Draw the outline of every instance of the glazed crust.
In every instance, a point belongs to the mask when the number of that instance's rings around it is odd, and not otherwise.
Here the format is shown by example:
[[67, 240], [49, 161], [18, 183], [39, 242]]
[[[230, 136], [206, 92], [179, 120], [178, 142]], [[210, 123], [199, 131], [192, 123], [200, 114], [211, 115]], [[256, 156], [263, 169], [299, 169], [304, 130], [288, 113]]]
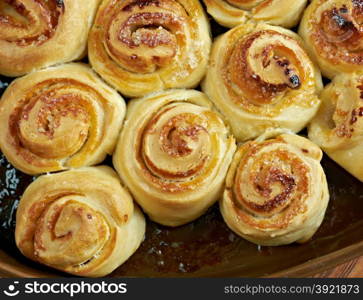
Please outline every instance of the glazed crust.
[[310, 55], [319, 65], [323, 75], [331, 79], [335, 76], [341, 73], [352, 73], [361, 70], [363, 66], [363, 29], [362, 25], [363, 19], [363, 8], [361, 0], [314, 0], [305, 11], [299, 30], [299, 34], [304, 40]]
[[39, 177], [27, 188], [20, 201], [17, 212], [15, 237], [18, 248], [25, 256], [35, 261], [68, 273], [80, 276], [93, 277], [105, 276], [110, 273], [130, 257], [136, 250], [144, 238], [145, 228], [145, 220], [140, 210], [135, 206], [129, 193], [121, 185], [117, 174], [109, 167], [103, 166], [99, 167], [88, 167]]
[[113, 159], [114, 166], [123, 180], [127, 185], [136, 200], [153, 221], [170, 226], [178, 226], [194, 220], [203, 214], [221, 196], [224, 180], [236, 146], [235, 141], [221, 118], [205, 95], [197, 91], [191, 90], [171, 90], [148, 96], [144, 98], [132, 100], [128, 105], [128, 112]]
[[363, 73], [355, 73], [353, 74], [342, 74], [335, 77], [332, 83], [327, 86], [321, 95], [322, 103], [320, 110], [309, 126], [309, 138], [316, 143], [336, 162], [361, 181], [363, 181], [363, 163], [361, 157], [363, 149], [363, 100]]
[[316, 113], [320, 104], [318, 94], [322, 88], [321, 75], [306, 53], [298, 36], [294, 33], [284, 28], [262, 24], [249, 24], [236, 27], [219, 37], [214, 43], [209, 67], [206, 78], [202, 85], [203, 91], [207, 94], [231, 125], [234, 134], [238, 141], [243, 141], [260, 136], [267, 130], [282, 128], [297, 132], [303, 129]]
[[274, 139], [263, 141], [255, 141], [249, 142], [240, 147], [235, 156], [227, 176], [226, 187], [220, 205], [221, 212], [226, 223], [235, 233], [248, 240], [259, 245], [274, 246], [289, 244], [295, 242], [305, 243], [312, 237], [321, 224], [329, 201], [329, 193], [326, 178], [320, 163], [322, 152], [317, 146], [305, 138], [295, 135], [282, 135]]
[[105, 84], [86, 64], [72, 63], [34, 72], [21, 78], [14, 80], [2, 96], [0, 103], [0, 148], [10, 162], [18, 169], [27, 174], [38, 174], [78, 167], [94, 165], [103, 161], [107, 154], [112, 154], [121, 128], [126, 108], [125, 102], [117, 92]]
[[89, 59], [94, 69], [110, 84], [123, 94], [129, 97], [141, 97], [148, 93], [171, 88], [191, 88], [197, 86], [200, 81], [205, 74], [211, 45], [211, 40], [208, 20], [198, 0], [156, 0], [146, 1], [128, 0], [124, 1], [106, 0], [101, 5], [89, 37]]
[[20, 0], [16, 1], [8, 0], [4, 0], [0, 2], [0, 74], [11, 77], [20, 76], [33, 71], [53, 65], [67, 62], [79, 59], [86, 53], [86, 49], [88, 34], [94, 18], [100, 0], [90, 0], [86, 1], [78, 0], [52, 0], [48, 1], [28, 0]]
[[293, 0], [295, 1], [287, 0], [203, 0], [207, 7], [208, 13], [213, 16], [214, 19], [223, 26], [231, 28], [250, 21], [261, 22], [265, 22], [272, 25], [276, 25], [288, 28], [294, 27], [299, 21], [308, 0]]

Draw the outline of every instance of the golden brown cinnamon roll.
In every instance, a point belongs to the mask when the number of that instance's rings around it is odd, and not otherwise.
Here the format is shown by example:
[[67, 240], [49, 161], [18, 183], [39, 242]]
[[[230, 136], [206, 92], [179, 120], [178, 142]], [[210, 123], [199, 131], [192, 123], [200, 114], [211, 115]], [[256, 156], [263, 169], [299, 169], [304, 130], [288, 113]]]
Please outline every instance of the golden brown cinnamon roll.
[[304, 128], [315, 114], [320, 104], [317, 94], [322, 87], [321, 75], [309, 58], [296, 34], [283, 28], [264, 24], [249, 24], [235, 27], [217, 39], [213, 46], [210, 64], [205, 81], [203, 83], [203, 90], [225, 116], [230, 123], [234, 134], [240, 142], [259, 136], [269, 129], [274, 128], [282, 128], [297, 132]]
[[342, 74], [335, 77], [331, 84], [327, 86], [321, 95], [322, 103], [321, 107], [318, 113], [311, 123], [309, 129], [309, 138], [320, 146], [331, 158], [361, 181], [363, 181], [363, 162], [361, 158], [363, 151], [363, 72], [351, 74]]
[[237, 151], [227, 176], [226, 187], [220, 205], [221, 211], [225, 221], [232, 230], [243, 238], [260, 245], [274, 246], [288, 244], [295, 242], [303, 243], [311, 238], [321, 224], [328, 204], [329, 196], [326, 178], [320, 163], [322, 152], [316, 145], [304, 138], [294, 135], [282, 135], [277, 138], [260, 142], [254, 141], [246, 143]]
[[116, 173], [110, 167], [88, 167], [39, 177], [28, 187], [22, 197], [17, 211], [15, 236], [17, 246], [25, 256], [35, 261], [65, 272], [80, 276], [99, 277], [110, 273], [128, 259], [136, 250], [144, 238], [145, 228], [145, 220], [140, 210], [135, 206], [129, 193], [121, 185]]
[[308, 0], [226, 0], [203, 0], [207, 7], [208, 13], [212, 15], [215, 20], [222, 25], [231, 28], [251, 20], [256, 21], [262, 21], [273, 25], [277, 25], [289, 28], [296, 26], [299, 20]]
[[85, 54], [88, 35], [94, 16], [100, 0], [50, 0], [46, 1], [32, 0], [2, 0], [0, 3], [0, 74], [8, 76], [19, 76], [41, 68], [56, 64], [67, 62], [81, 58]]
[[212, 104], [204, 94], [193, 90], [170, 90], [131, 101], [128, 105], [127, 117], [113, 159], [114, 165], [121, 177], [145, 212], [156, 222], [170, 226], [178, 226], [194, 220], [200, 216], [221, 196], [224, 180], [236, 146], [235, 141], [220, 117], [213, 109]]
[[305, 41], [310, 55], [317, 61], [324, 76], [331, 78], [340, 73], [351, 73], [362, 69], [363, 65], [363, 0], [314, 0], [306, 10], [300, 26], [299, 33]]
[[209, 56], [211, 41], [208, 21], [198, 0], [128, 0], [122, 1], [104, 0], [99, 10], [89, 38], [89, 59], [94, 69], [109, 83], [125, 95], [132, 97], [140, 97], [150, 92], [171, 88], [188, 88], [196, 86], [205, 74], [207, 64]]
[[108, 153], [112, 155], [125, 113], [125, 103], [121, 96], [114, 90], [108, 86], [88, 67], [82, 64], [68, 64], [35, 72], [12, 82], [3, 95], [0, 102], [0, 148], [10, 162], [18, 169], [28, 174], [36, 174], [96, 164], [102, 161]]

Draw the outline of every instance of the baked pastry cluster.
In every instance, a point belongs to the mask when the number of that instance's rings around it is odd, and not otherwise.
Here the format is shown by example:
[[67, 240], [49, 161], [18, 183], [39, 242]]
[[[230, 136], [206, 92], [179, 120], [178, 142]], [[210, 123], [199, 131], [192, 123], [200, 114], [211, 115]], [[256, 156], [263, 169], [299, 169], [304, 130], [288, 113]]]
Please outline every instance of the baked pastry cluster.
[[[272, 246], [308, 242], [321, 225], [329, 202], [328, 183], [321, 165], [322, 151], [363, 182], [363, 165], [359, 156], [363, 149], [363, 0], [301, 0], [204, 0], [208, 12], [219, 23], [229, 28], [212, 42], [208, 18], [200, 1], [196, 0], [60, 0], [38, 1], [30, 0], [0, 1], [0, 75], [19, 76], [9, 86], [0, 99], [0, 148], [11, 164], [24, 173], [39, 176], [25, 191], [18, 208], [15, 234], [17, 246], [27, 258], [74, 275], [95, 277], [109, 274], [128, 259], [144, 240], [146, 222], [141, 209], [155, 222], [168, 226], [179, 226], [195, 220], [218, 200], [225, 223], [236, 233], [255, 244]], [[101, 166], [107, 155], [112, 156], [115, 171], [108, 166]], [[296, 135], [307, 126], [309, 139]], [[333, 81], [324, 87], [321, 74]], [[301, 21], [298, 34], [290, 30]], [[75, 62], [87, 54], [88, 61]], [[202, 91], [192, 90], [200, 85]]]

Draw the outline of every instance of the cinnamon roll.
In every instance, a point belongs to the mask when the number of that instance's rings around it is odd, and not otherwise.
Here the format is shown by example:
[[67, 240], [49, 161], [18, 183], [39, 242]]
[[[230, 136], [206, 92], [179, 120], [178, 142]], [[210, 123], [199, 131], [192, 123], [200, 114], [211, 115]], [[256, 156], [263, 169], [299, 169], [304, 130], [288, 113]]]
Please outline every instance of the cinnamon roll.
[[262, 21], [273, 25], [277, 25], [289, 28], [293, 27], [298, 24], [302, 13], [308, 0], [226, 0], [203, 0], [207, 7], [208, 13], [219, 23], [224, 26], [232, 28], [238, 25], [243, 24], [251, 20], [257, 22]]
[[341, 73], [351, 73], [361, 70], [363, 66], [363, 0], [314, 0], [306, 10], [300, 26], [299, 33], [305, 41], [310, 55], [317, 61], [324, 76], [331, 78]]
[[121, 96], [97, 77], [90, 68], [82, 64], [69, 64], [34, 72], [12, 82], [3, 95], [0, 102], [0, 148], [10, 162], [18, 169], [28, 174], [37, 174], [97, 164], [103, 160], [107, 154], [112, 154], [121, 128], [125, 112], [125, 103]]
[[351, 74], [342, 74], [335, 77], [331, 84], [327, 86], [321, 95], [322, 103], [320, 110], [309, 126], [309, 138], [316, 143], [335, 161], [353, 175], [363, 182], [363, 163], [361, 157], [363, 150], [363, 72]]
[[326, 178], [320, 163], [322, 152], [317, 146], [305, 138], [294, 135], [281, 135], [274, 139], [262, 141], [255, 141], [249, 142], [240, 147], [235, 156], [227, 176], [226, 185], [223, 198], [220, 202], [220, 207], [223, 217], [227, 224], [235, 233], [248, 240], [259, 245], [274, 246], [289, 244], [295, 242], [303, 243], [309, 240], [321, 225], [329, 200], [329, 193]]
[[178, 226], [189, 222], [201, 216], [221, 195], [226, 174], [234, 152], [236, 148], [235, 141], [218, 113], [213, 110], [213, 106], [205, 95], [197, 91], [191, 90], [171, 90], [151, 95], [144, 98], [132, 100], [129, 104], [125, 124], [120, 136], [113, 158], [113, 163], [119, 174], [137, 201], [152, 220], [167, 226]]
[[229, 121], [234, 134], [239, 141], [251, 139], [263, 134], [268, 129], [282, 128], [297, 132], [304, 128], [318, 110], [320, 101], [317, 95], [322, 88], [321, 75], [306, 53], [301, 42], [296, 34], [284, 28], [262, 24], [249, 24], [235, 27], [217, 39], [213, 45], [210, 66], [202, 86], [204, 91]]
[[128, 259], [136, 250], [144, 238], [145, 228], [145, 220], [140, 210], [135, 206], [129, 193], [121, 185], [116, 173], [110, 167], [87, 167], [50, 175], [44, 175], [36, 179], [26, 190], [20, 201], [16, 217], [16, 229], [15, 233], [16, 243], [21, 252], [27, 257], [35, 261], [51, 267], [74, 275], [90, 277], [100, 277], [110, 273]]
[[0, 3], [0, 74], [13, 77], [22, 75], [38, 69], [53, 65], [67, 62], [81, 58], [85, 54], [87, 42], [88, 34], [90, 28], [100, 0], [50, 0], [46, 1], [32, 0], [2, 0]]
[[197, 86], [205, 73], [210, 51], [211, 41], [208, 20], [198, 0], [128, 0], [122, 1], [104, 0], [99, 10], [89, 38], [89, 59], [94, 69], [110, 84], [126, 96], [133, 97], [140, 97], [151, 92], [172, 88], [189, 88]]

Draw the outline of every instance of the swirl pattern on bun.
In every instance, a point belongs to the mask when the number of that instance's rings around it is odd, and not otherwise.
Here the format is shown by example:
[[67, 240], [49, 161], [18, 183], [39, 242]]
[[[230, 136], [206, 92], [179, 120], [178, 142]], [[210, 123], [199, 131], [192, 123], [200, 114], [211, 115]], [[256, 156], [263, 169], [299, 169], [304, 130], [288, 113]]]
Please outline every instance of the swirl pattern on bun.
[[32, 0], [2, 0], [0, 3], [0, 74], [13, 77], [23, 75], [32, 71], [53, 65], [72, 61], [83, 57], [86, 52], [88, 34], [96, 12], [100, 0], [50, 0], [46, 1]]
[[218, 38], [213, 45], [210, 66], [202, 86], [204, 91], [230, 123], [234, 134], [239, 141], [244, 141], [259, 136], [269, 129], [282, 128], [297, 132], [303, 129], [316, 113], [320, 104], [318, 94], [322, 88], [321, 75], [306, 53], [298, 36], [294, 33], [284, 28], [262, 24], [239, 25]]
[[195, 87], [205, 74], [210, 50], [211, 40], [208, 20], [198, 0], [127, 0], [123, 1], [107, 0], [102, 3], [90, 34], [89, 43], [89, 59], [94, 69], [110, 84], [123, 94], [130, 97], [140, 97], [151, 92], [172, 88], [188, 88]]
[[302, 243], [308, 241], [314, 234], [322, 223], [329, 200], [329, 193], [326, 178], [320, 163], [322, 152], [317, 146], [305, 138], [294, 135], [281, 135], [274, 139], [263, 141], [255, 141], [249, 142], [240, 147], [235, 156], [227, 176], [226, 185], [223, 198], [220, 202], [220, 209], [226, 223], [235, 233], [248, 240], [259, 245], [276, 246], [298, 242]]
[[300, 26], [299, 33], [303, 38], [307, 46], [309, 53], [318, 63], [323, 75], [331, 79], [335, 76], [341, 73], [350, 73], [361, 70], [363, 66], [363, 2], [360, 0], [314, 0], [306, 10]]
[[117, 92], [108, 86], [86, 65], [72, 63], [34, 72], [12, 82], [3, 95], [0, 102], [0, 148], [10, 162], [18, 169], [28, 174], [37, 174], [85, 166], [94, 165], [103, 161], [107, 154], [112, 154], [121, 128], [126, 108], [125, 102]]
[[121, 185], [116, 173], [109, 167], [103, 166], [99, 167], [87, 167], [39, 177], [28, 187], [22, 197], [17, 211], [15, 236], [17, 246], [25, 256], [35, 261], [65, 272], [79, 276], [94, 277], [101, 277], [110, 273], [128, 259], [136, 250], [144, 238], [145, 228], [145, 220], [140, 210], [135, 206], [129, 193]]
[[212, 105], [206, 96], [198, 91], [190, 90], [170, 90], [130, 101], [124, 127], [121, 133], [117, 147], [113, 157], [114, 166], [125, 183], [129, 188], [135, 199], [149, 216], [153, 220], [164, 225], [177, 226], [187, 223], [199, 217], [221, 196], [224, 180], [236, 146], [235, 141], [219, 114], [214, 110]]

